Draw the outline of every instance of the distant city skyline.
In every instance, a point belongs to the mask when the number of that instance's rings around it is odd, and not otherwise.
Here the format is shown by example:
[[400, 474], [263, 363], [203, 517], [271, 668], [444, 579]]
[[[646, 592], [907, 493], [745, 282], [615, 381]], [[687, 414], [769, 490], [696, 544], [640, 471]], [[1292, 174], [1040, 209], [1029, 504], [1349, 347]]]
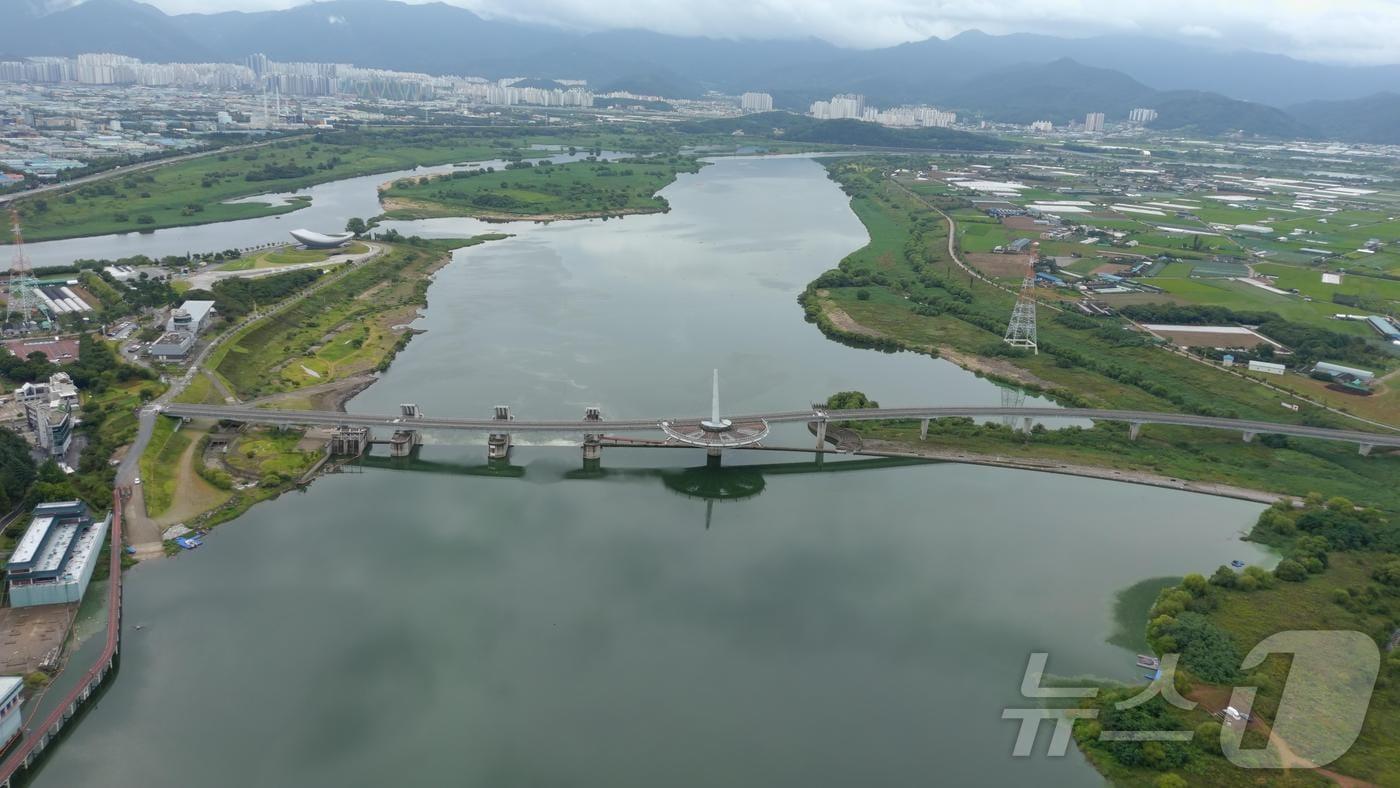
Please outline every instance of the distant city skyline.
[[[1301, 0], [1235, 0], [1229, 3], [1203, 0], [1181, 0], [1168, 4], [1138, 0], [1003, 0], [980, 2], [961, 0], [807, 0], [801, 4], [783, 0], [708, 0], [703, 3], [685, 4], [655, 0], [617, 0], [601, 3], [578, 0], [447, 0], [482, 16], [582, 30], [645, 29], [667, 34], [751, 39], [817, 37], [845, 47], [874, 48], [977, 30], [992, 34], [1031, 33], [1077, 37], [1118, 34], [1150, 36], [1211, 46], [1281, 54], [1305, 60], [1361, 65], [1400, 64], [1400, 4], [1389, 0], [1334, 0], [1324, 3]], [[275, 10], [303, 4], [294, 0], [148, 0], [167, 13], [211, 13], [230, 10]]]

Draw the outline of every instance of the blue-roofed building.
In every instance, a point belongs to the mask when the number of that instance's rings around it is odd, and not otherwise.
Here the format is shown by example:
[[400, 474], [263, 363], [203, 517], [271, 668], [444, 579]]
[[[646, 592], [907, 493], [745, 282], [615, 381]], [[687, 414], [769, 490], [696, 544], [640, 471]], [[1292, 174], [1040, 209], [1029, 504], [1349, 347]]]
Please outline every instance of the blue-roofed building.
[[1373, 381], [1375, 375], [1373, 371], [1345, 366], [1328, 362], [1316, 362], [1312, 372], [1329, 376], [1335, 380], [1341, 378], [1352, 380], [1368, 385]]
[[11, 607], [72, 603], [80, 601], [94, 570], [112, 515], [101, 521], [95, 521], [84, 502], [73, 500], [38, 504], [33, 511], [30, 525], [18, 542], [6, 566]]
[[1037, 272], [1035, 275], [1036, 280], [1053, 286], [1059, 287], [1066, 286], [1064, 280], [1057, 276], [1046, 272]]
[[1388, 340], [1393, 341], [1400, 341], [1400, 331], [1391, 320], [1383, 316], [1373, 315], [1366, 318], [1366, 322], [1379, 333]]

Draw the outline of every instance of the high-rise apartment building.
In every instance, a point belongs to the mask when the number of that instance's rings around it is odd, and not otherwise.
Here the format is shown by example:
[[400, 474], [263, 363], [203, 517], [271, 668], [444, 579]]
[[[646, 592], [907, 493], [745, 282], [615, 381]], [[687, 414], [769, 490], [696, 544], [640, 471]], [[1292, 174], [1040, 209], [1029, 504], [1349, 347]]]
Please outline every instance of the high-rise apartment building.
[[773, 110], [773, 100], [771, 95], [767, 93], [757, 92], [745, 92], [740, 99], [740, 107], [743, 112], [766, 112]]

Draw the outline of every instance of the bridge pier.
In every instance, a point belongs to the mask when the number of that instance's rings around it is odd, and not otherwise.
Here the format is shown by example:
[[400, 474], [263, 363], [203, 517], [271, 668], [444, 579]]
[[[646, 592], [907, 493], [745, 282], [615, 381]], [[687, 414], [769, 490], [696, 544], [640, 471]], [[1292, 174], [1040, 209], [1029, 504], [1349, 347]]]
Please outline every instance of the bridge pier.
[[[410, 456], [415, 448], [422, 445], [422, 437], [418, 430], [402, 428], [394, 432], [390, 442], [390, 457], [395, 458], [401, 458]], [[422, 419], [422, 411], [416, 403], [400, 403], [400, 422]]]
[[1031, 417], [1025, 417], [1023, 420], [1023, 433], [1028, 436], [1031, 434], [1032, 426], [1033, 421]]
[[[599, 433], [585, 433], [582, 446], [582, 452], [585, 468], [589, 468], [590, 462], [595, 466], [601, 461], [601, 442], [603, 435]], [[584, 417], [584, 422], [601, 422], [601, 412], [599, 407], [587, 407]]]
[[1257, 433], [1250, 431], [1243, 431], [1243, 441], [1246, 443], [1252, 443], [1257, 434]]
[[707, 458], [706, 462], [707, 468], [715, 469], [721, 467], [722, 463], [722, 449], [713, 446], [706, 449]]
[[1140, 434], [1142, 426], [1142, 422], [1129, 422], [1129, 434], [1130, 440], [1136, 441]]
[[390, 441], [390, 457], [395, 458], [409, 457], [415, 447], [421, 446], [422, 442], [420, 433], [416, 430], [396, 430], [393, 434]]
[[[488, 441], [488, 460], [508, 460], [512, 444], [510, 434], [506, 432], [494, 432], [489, 434]], [[508, 405], [497, 405], [494, 410], [494, 420], [507, 423], [513, 419]]]
[[930, 423], [930, 419], [925, 418], [921, 420], [920, 435], [920, 440], [926, 440]]
[[1358, 451], [1361, 456], [1369, 456], [1374, 447], [1374, 444], [1369, 444], [1363, 443], [1358, 445]]
[[816, 450], [822, 451], [825, 447], [828, 422], [824, 420], [813, 422], [813, 427], [816, 438]]

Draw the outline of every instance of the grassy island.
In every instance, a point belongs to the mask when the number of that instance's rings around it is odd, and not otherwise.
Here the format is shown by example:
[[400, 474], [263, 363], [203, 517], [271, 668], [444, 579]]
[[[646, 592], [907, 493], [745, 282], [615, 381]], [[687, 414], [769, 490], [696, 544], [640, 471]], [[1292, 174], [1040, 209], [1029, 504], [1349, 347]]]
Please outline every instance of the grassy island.
[[697, 159], [677, 155], [610, 161], [582, 161], [560, 164], [520, 162], [503, 169], [465, 169], [445, 175], [399, 180], [380, 195], [389, 219], [413, 219], [450, 216], [468, 216], [505, 221], [521, 219], [551, 220], [614, 216], [668, 211], [670, 205], [656, 193], [674, 181], [681, 172], [697, 172], [701, 164]]

